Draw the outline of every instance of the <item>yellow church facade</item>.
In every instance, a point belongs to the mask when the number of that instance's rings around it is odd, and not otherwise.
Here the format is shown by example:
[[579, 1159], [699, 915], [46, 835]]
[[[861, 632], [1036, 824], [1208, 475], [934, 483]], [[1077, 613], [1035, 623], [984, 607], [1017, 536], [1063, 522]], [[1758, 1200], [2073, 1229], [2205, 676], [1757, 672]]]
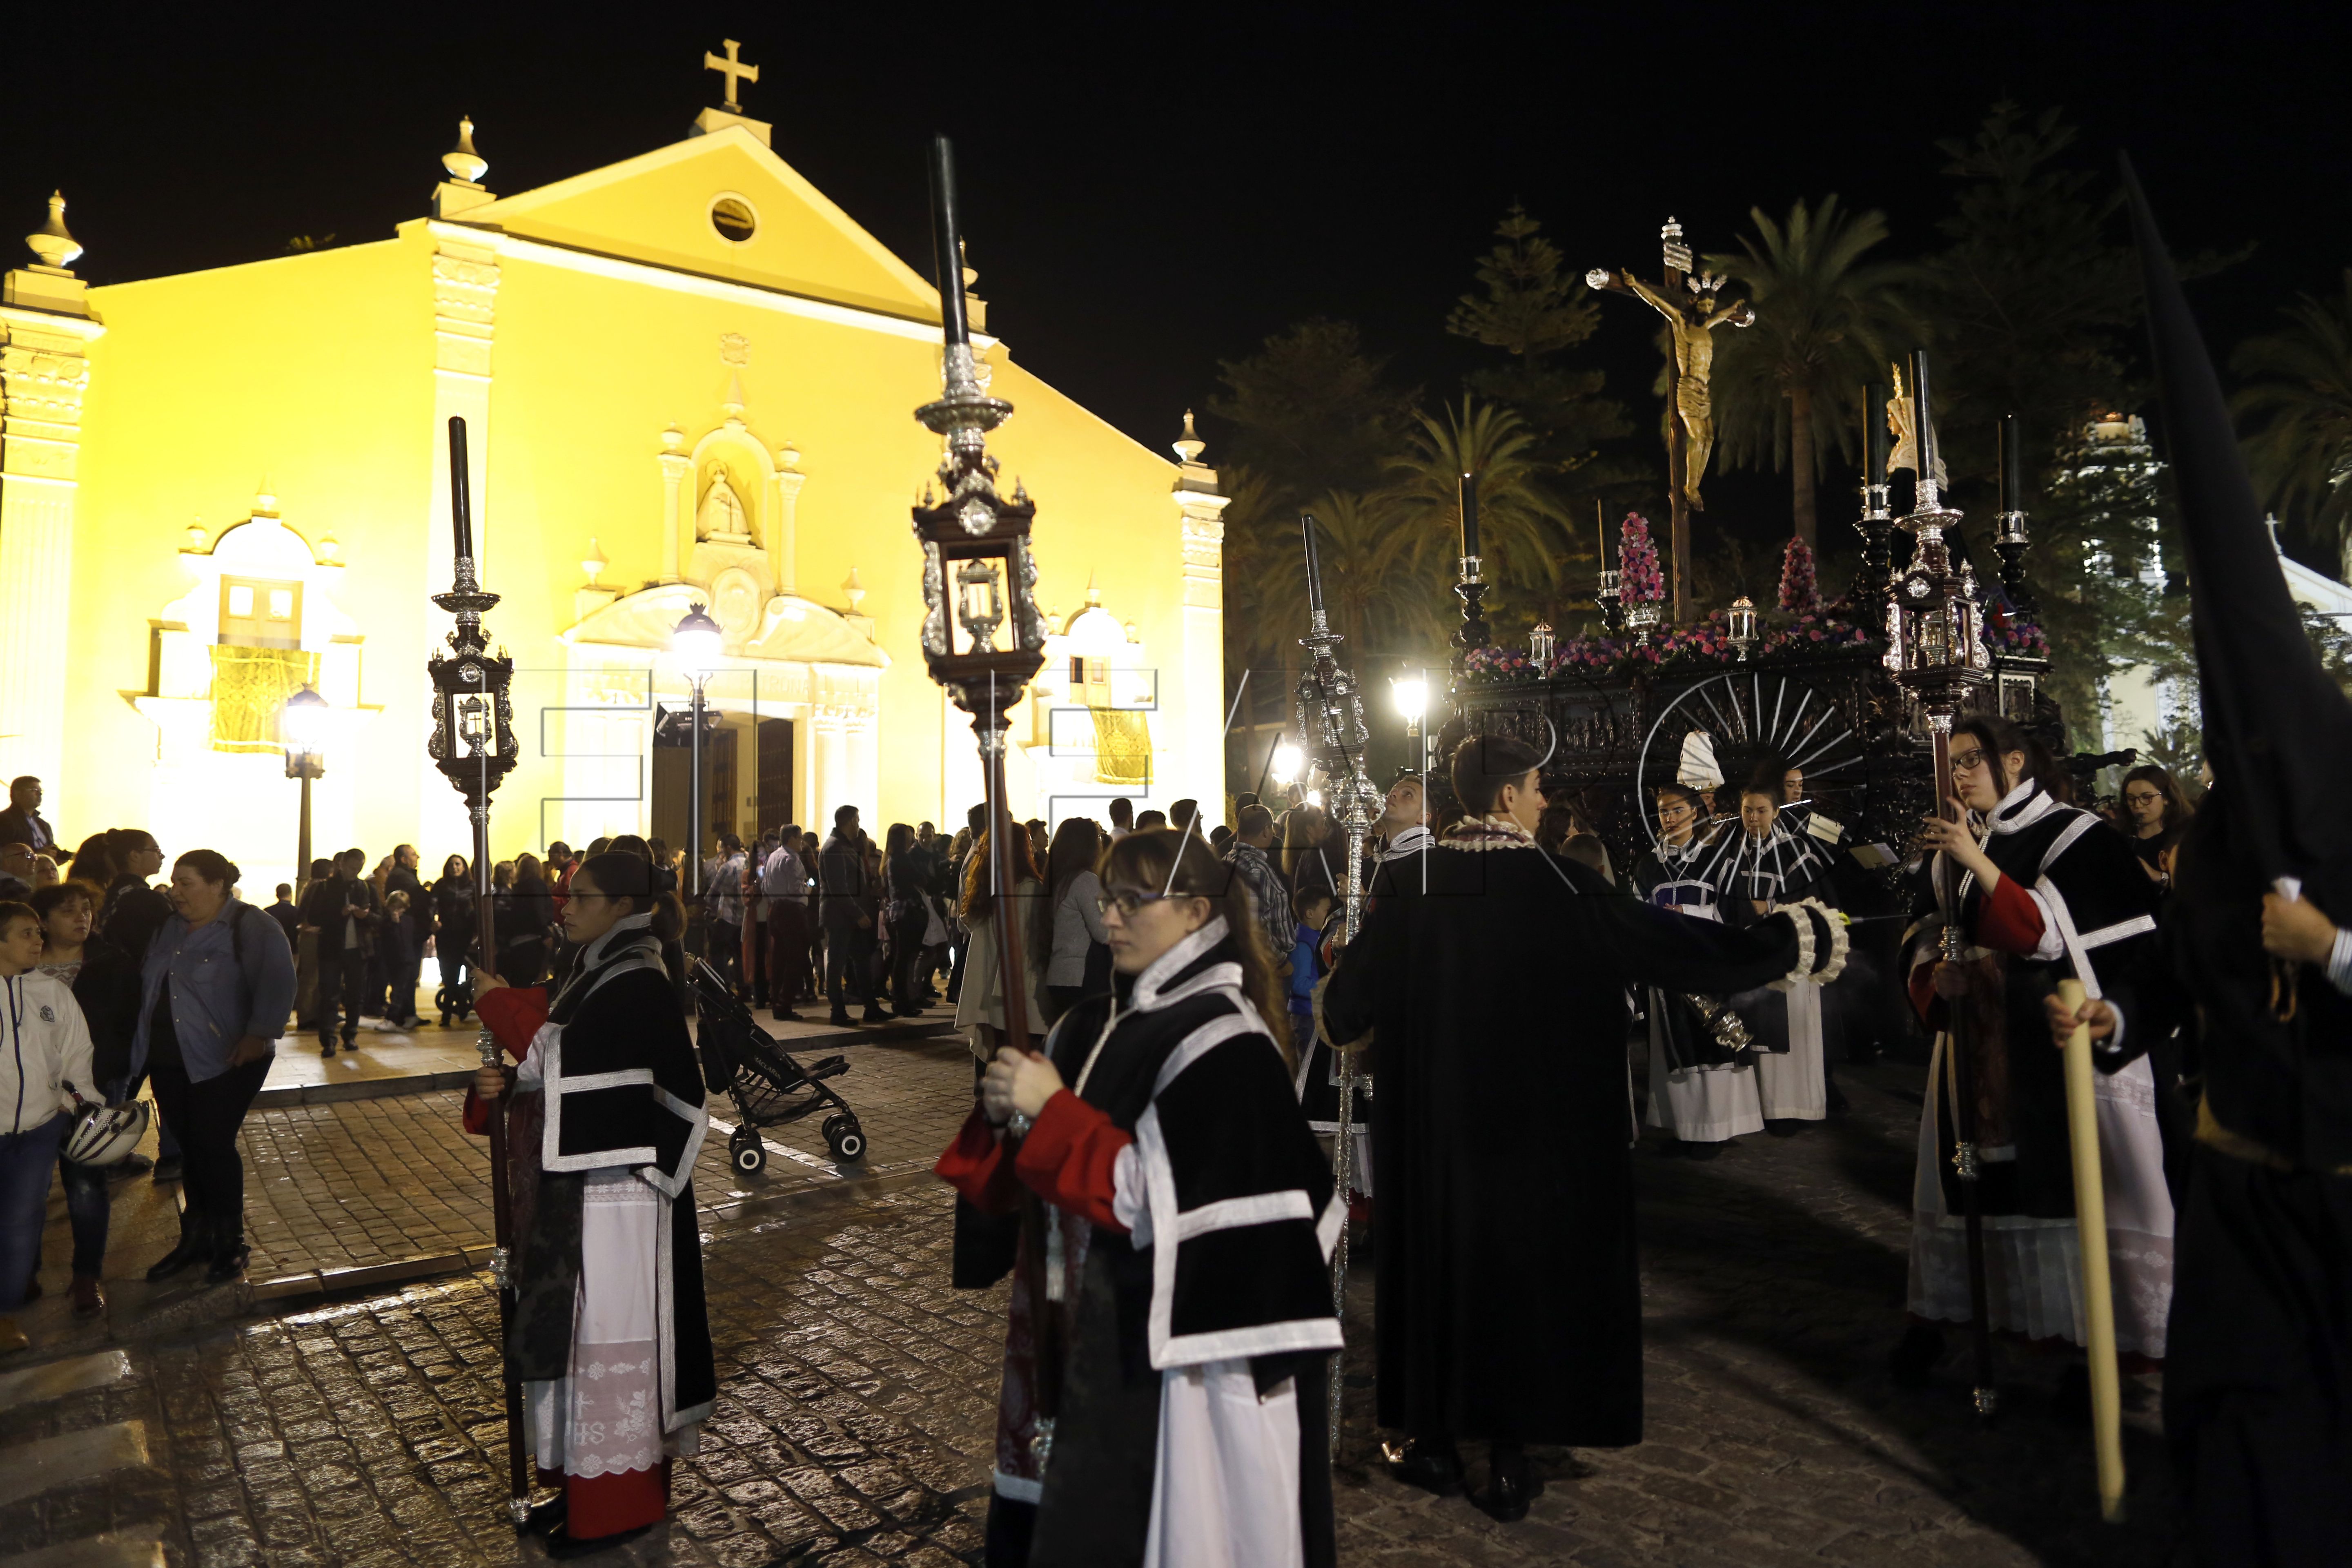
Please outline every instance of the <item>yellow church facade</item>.
[[[315, 786], [315, 853], [415, 842], [432, 864], [469, 841], [459, 799], [429, 763], [426, 658], [452, 624], [428, 599], [451, 583], [448, 420], [467, 421], [474, 528], [494, 638], [514, 658], [518, 765], [495, 801], [496, 854], [629, 831], [685, 842], [692, 675], [667, 651], [670, 630], [698, 603], [726, 630], [701, 776], [708, 829], [829, 824], [836, 805], [858, 805], [870, 831], [898, 819], [956, 826], [981, 790], [969, 721], [946, 705], [919, 657], [921, 556], [908, 515], [940, 451], [911, 410], [939, 395], [937, 291], [780, 159], [761, 122], [713, 110], [678, 143], [520, 195], [494, 195], [467, 127], [429, 212], [383, 240], [116, 286], [83, 287], [58, 209], [0, 299], [0, 776], [40, 774], [60, 835], [147, 826], [170, 853], [205, 845], [240, 861], [251, 893], [292, 872], [298, 793], [278, 749], [278, 708], [306, 684], [328, 700], [326, 774]], [[1017, 409], [991, 448], [1038, 500], [1039, 603], [1056, 612], [1045, 670], [1016, 715], [1009, 795], [1017, 815], [1100, 815], [1114, 795], [1144, 805], [1223, 794], [1221, 496], [1187, 423], [1171, 462], [1026, 373], [1002, 342], [982, 339], [992, 392]]]

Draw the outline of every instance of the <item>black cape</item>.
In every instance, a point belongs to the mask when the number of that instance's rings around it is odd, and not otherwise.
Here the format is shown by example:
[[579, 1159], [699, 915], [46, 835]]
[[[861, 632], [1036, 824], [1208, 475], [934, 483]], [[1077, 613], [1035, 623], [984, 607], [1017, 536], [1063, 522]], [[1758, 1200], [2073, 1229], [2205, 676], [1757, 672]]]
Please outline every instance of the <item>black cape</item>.
[[[2262, 894], [2284, 877], [2340, 927], [2352, 925], [2352, 820], [2341, 795], [2352, 761], [2352, 710], [2309, 646], [2263, 524], [2223, 394], [2136, 178], [2126, 169], [2189, 569], [2207, 754], [2217, 779], [2186, 838], [2164, 924], [2181, 1021], [2201, 1095], [2189, 1202], [2181, 1211], [2165, 1390], [2165, 1424], [2200, 1559], [2236, 1564], [2333, 1563], [2344, 1558], [2344, 1498], [2352, 1491], [2352, 1006], [2317, 965], [2272, 962], [2261, 947]], [[2157, 1027], [2160, 1008], [2145, 1008], [2130, 1028]]]
[[1827, 949], [1831, 931], [1802, 910], [1744, 932], [1653, 908], [1615, 891], [1591, 868], [1523, 845], [1473, 851], [1450, 839], [1402, 877], [1384, 869], [1375, 907], [1326, 986], [1323, 1016], [1336, 1037], [1352, 1042], [1369, 1030], [1381, 1093], [1374, 1101], [1379, 1421], [1410, 1435], [1591, 1446], [1627, 1446], [1642, 1438], [1642, 1366], [1631, 1145], [1634, 1136], [1628, 1064], [1629, 983], [1704, 992], [1735, 992], [1789, 973], [1800, 961], [1796, 921], [1808, 921], [1807, 948]]

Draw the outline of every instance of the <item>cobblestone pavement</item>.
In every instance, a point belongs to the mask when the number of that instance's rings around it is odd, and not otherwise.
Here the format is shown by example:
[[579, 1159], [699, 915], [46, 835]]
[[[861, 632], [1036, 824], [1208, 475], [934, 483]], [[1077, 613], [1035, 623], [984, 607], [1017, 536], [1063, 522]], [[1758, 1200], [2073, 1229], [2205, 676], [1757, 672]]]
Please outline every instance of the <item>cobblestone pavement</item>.
[[[2004, 1348], [2008, 1411], [1989, 1433], [1973, 1424], [1956, 1368], [1918, 1394], [1892, 1388], [1882, 1358], [1898, 1331], [1917, 1069], [1886, 1065], [1846, 1075], [1853, 1113], [1792, 1140], [1748, 1139], [1708, 1164], [1641, 1154], [1649, 1440], [1627, 1451], [1537, 1451], [1548, 1487], [1523, 1524], [1498, 1527], [1464, 1500], [1430, 1499], [1376, 1475], [1365, 1356], [1352, 1357], [1339, 1489], [1343, 1561], [1351, 1563], [2164, 1563], [2171, 1521], [2155, 1436], [2153, 1380], [2126, 1384], [2134, 1522], [2119, 1530], [2096, 1525], [2086, 1435], [2060, 1426], [2047, 1408], [2058, 1363]], [[677, 1467], [673, 1522], [606, 1561], [726, 1565], [978, 1562], [1003, 1300], [946, 1287], [950, 1204], [922, 1170], [970, 1101], [970, 1059], [950, 1040], [858, 1048], [842, 1089], [864, 1118], [876, 1153], [866, 1172], [835, 1168], [810, 1121], [769, 1135], [809, 1162], [776, 1157], [758, 1177], [698, 1171], [722, 1393], [699, 1456]], [[502, 1523], [503, 1465], [491, 1303], [483, 1275], [467, 1273], [1, 1374], [0, 1552], [56, 1552], [37, 1563], [464, 1564], [535, 1560]], [[447, 1214], [414, 1205], [450, 1238], [466, 1235], [457, 1186], [478, 1180], [478, 1152], [430, 1131], [456, 1097], [418, 1095], [406, 1108], [408, 1145], [375, 1152], [359, 1105], [302, 1108], [269, 1131], [284, 1157], [340, 1173], [372, 1214], [394, 1213], [415, 1161], [430, 1166]], [[1369, 1345], [1370, 1263], [1352, 1280], [1351, 1343]]]

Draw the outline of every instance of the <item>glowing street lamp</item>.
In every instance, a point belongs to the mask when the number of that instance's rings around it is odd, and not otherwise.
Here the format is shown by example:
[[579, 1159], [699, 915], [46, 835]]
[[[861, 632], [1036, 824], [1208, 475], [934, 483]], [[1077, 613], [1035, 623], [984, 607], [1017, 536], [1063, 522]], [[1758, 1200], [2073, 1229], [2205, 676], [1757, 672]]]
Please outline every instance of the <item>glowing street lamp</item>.
[[1302, 764], [1302, 754], [1298, 747], [1286, 740], [1277, 742], [1272, 755], [1270, 770], [1276, 784], [1286, 789], [1297, 780]]
[[307, 879], [311, 857], [311, 783], [323, 775], [323, 754], [328, 702], [308, 684], [289, 698], [280, 710], [279, 725], [287, 776], [300, 781], [300, 796], [295, 880], [299, 890]]
[[1415, 767], [1425, 767], [1423, 724], [1427, 704], [1427, 683], [1424, 676], [1417, 674], [1391, 678], [1391, 695], [1394, 705], [1406, 724], [1408, 740], [1412, 744]]
[[702, 759], [705, 705], [705, 684], [723, 652], [723, 629], [707, 612], [704, 605], [696, 601], [672, 632], [669, 647], [689, 681], [692, 694], [691, 753], [688, 837], [691, 848], [688, 855], [689, 891], [697, 896], [702, 892], [703, 795]]

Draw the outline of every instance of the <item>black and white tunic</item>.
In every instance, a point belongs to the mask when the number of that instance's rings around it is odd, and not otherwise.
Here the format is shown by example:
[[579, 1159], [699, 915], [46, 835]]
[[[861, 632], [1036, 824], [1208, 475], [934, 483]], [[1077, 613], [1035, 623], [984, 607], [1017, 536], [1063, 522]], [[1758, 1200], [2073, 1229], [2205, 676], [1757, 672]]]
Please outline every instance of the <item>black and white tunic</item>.
[[1238, 949], [1220, 917], [1178, 944], [1114, 995], [1085, 1001], [1058, 1023], [1047, 1047], [1072, 1089], [1134, 1139], [1118, 1158], [1115, 1213], [1129, 1228], [1094, 1227], [1076, 1284], [1070, 1345], [1029, 1562], [1040, 1568], [1330, 1563], [1335, 1562], [1323, 1389], [1326, 1357], [1342, 1343], [1327, 1264], [1343, 1214], [1327, 1165], [1295, 1099], [1279, 1048], [1244, 989]]
[[[2096, 1056], [2095, 1103], [2120, 1348], [2161, 1357], [2171, 1297], [2174, 1208], [2166, 1186], [2153, 1052], [2169, 1054], [2171, 1041], [2129, 1026], [2132, 996], [2158, 956], [2154, 891], [2124, 837], [2088, 811], [2058, 803], [2031, 780], [2001, 800], [1980, 830], [1983, 851], [2038, 910], [2042, 938], [2031, 953], [1984, 946], [1984, 895], [1972, 873], [1958, 879], [1959, 912], [1971, 991], [1953, 1005], [1966, 1007], [1974, 1067], [1990, 1313], [1994, 1328], [2084, 1342], [2080, 1260], [2061, 1054], [2051, 1047], [2042, 1003], [2069, 974], [2126, 1015], [2126, 1029]], [[1927, 1319], [1965, 1321], [1970, 1314], [1961, 1200], [1953, 1177], [1949, 1035], [1938, 1033], [1919, 1128], [1909, 1292], [1910, 1310]], [[1943, 920], [1940, 913], [1922, 921], [1913, 946], [1915, 962], [1932, 963]]]
[[[1651, 986], [1644, 1009], [1650, 1053], [1646, 1122], [1686, 1142], [1716, 1142], [1762, 1131], [1762, 1117], [1757, 1094], [1753, 1048], [1727, 1048], [1691, 999], [1680, 992]], [[1699, 920], [1720, 922], [1716, 887], [1703, 873], [1714, 844], [1706, 834], [1695, 833], [1680, 846], [1660, 841], [1635, 861], [1633, 873], [1635, 889], [1652, 905]]]
[[[525, 1390], [540, 1468], [586, 1478], [649, 1468], [669, 1452], [693, 1452], [693, 1427], [710, 1415], [716, 1391], [690, 1174], [707, 1127], [701, 1077], [646, 915], [628, 916], [587, 947], [533, 1034], [516, 1079], [513, 1160], [530, 1177], [517, 1182], [518, 1305], [508, 1352]], [[486, 1022], [514, 1008], [485, 996]]]

